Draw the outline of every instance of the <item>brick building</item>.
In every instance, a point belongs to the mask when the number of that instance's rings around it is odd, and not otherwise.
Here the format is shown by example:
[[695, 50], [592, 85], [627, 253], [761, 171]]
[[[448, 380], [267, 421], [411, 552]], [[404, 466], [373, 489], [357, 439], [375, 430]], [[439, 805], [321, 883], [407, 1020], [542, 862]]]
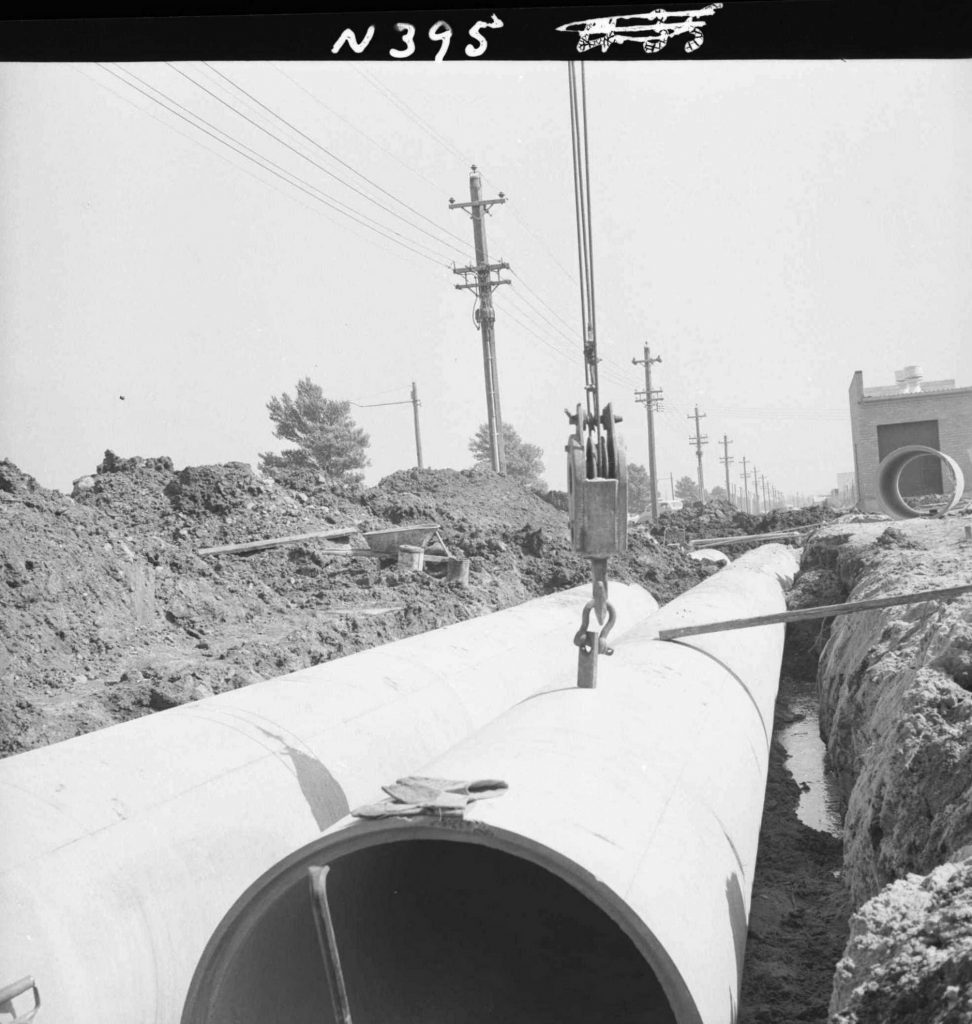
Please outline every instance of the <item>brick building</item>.
[[[920, 444], [938, 449], [956, 460], [965, 477], [965, 497], [972, 496], [972, 387], [956, 387], [954, 380], [923, 381], [919, 367], [909, 367], [895, 373], [896, 385], [864, 388], [862, 371], [856, 371], [850, 384], [849, 397], [858, 506], [864, 512], [882, 511], [877, 495], [877, 470], [882, 459], [892, 451], [905, 445]], [[943, 483], [943, 466], [940, 460], [929, 456], [910, 463], [900, 477], [899, 486], [903, 497], [929, 493], [943, 493], [946, 486], [950, 488], [949, 473]]]

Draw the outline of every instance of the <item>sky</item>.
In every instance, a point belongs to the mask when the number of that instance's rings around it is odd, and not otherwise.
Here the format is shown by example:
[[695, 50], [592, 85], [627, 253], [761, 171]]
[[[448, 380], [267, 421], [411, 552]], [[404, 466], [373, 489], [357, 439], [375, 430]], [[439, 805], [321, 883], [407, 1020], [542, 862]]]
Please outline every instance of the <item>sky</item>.
[[[486, 198], [506, 193], [487, 223], [490, 258], [510, 262], [512, 284], [496, 290], [496, 348], [503, 419], [543, 451], [548, 486], [565, 489], [566, 409], [584, 400], [567, 72], [559, 62], [377, 63], [189, 62], [173, 64], [0, 64], [0, 452], [45, 485], [69, 492], [74, 479], [93, 472], [107, 448], [124, 457], [169, 455], [177, 466], [257, 460], [260, 452], [280, 450], [265, 404], [309, 375], [329, 397], [357, 402], [351, 412], [370, 437], [368, 483], [416, 463], [411, 411], [407, 401], [413, 380], [419, 392], [424, 464], [435, 468], [471, 466], [468, 441], [486, 418], [481, 339], [453, 266], [473, 263], [471, 224], [448, 200], [467, 201], [470, 164], [480, 166]], [[705, 486], [725, 485], [722, 439], [727, 437], [731, 483], [741, 484], [742, 457], [783, 493], [824, 494], [853, 466], [847, 392], [855, 369], [868, 387], [893, 383], [895, 369], [919, 363], [926, 377], [972, 385], [972, 189], [972, 65], [966, 61], [667, 62], [586, 62], [595, 288], [602, 399], [618, 411], [629, 460], [648, 465], [642, 368], [631, 364], [649, 344], [663, 407], [655, 417], [659, 481], [695, 475], [693, 410], [700, 409]]]

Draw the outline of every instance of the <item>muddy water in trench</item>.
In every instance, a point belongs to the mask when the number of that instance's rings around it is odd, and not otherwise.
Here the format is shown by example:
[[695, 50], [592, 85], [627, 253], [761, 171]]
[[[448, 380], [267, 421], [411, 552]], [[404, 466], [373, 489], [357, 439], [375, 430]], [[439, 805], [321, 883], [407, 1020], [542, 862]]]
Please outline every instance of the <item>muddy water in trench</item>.
[[818, 704], [815, 694], [796, 692], [791, 695], [784, 695], [784, 706], [780, 716], [783, 721], [792, 716], [793, 720], [781, 728], [777, 735], [787, 754], [786, 766], [801, 790], [796, 813], [799, 820], [809, 827], [839, 838], [842, 834], [840, 800], [835, 781], [825, 762], [826, 747], [820, 736]]
[[800, 671], [787, 673], [781, 680], [754, 882], [738, 1024], [826, 1024], [834, 970], [846, 942], [849, 907], [840, 875], [842, 864], [842, 843], [839, 837], [839, 820], [823, 761], [824, 746], [819, 739], [814, 668], [799, 658]]

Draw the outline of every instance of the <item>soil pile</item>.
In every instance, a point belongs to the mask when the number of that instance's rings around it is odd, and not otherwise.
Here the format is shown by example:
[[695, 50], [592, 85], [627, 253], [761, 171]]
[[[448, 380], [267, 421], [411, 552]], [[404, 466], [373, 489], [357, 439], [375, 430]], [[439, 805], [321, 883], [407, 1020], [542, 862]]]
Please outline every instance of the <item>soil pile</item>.
[[[394, 474], [372, 489], [337, 488], [308, 473], [300, 491], [274, 482], [241, 463], [175, 469], [170, 458], [121, 458], [108, 451], [94, 474], [76, 481], [72, 498], [44, 488], [8, 461], [0, 464], [0, 756], [21, 751], [511, 605], [589, 580], [589, 564], [570, 550], [566, 514], [519, 484], [486, 471], [417, 470]], [[245, 555], [198, 556], [198, 548], [340, 528], [377, 529], [428, 520], [438, 522], [450, 551], [470, 558], [469, 586], [446, 582], [441, 573], [405, 571], [393, 563], [326, 553], [336, 541], [309, 540]], [[715, 571], [643, 535], [631, 535], [627, 556], [611, 560], [611, 578], [641, 583], [663, 602]]]
[[937, 868], [926, 877], [911, 874], [888, 887], [853, 916], [846, 954], [838, 965], [832, 1004], [833, 1024], [968, 1024], [972, 1019], [972, 858], [962, 863], [948, 863]]
[[[458, 552], [471, 560], [471, 572], [498, 573], [519, 590], [521, 600], [581, 584], [590, 579], [589, 562], [572, 551], [566, 513], [514, 480], [498, 476], [488, 470], [478, 468], [467, 470], [411, 470], [396, 472], [362, 495], [362, 503], [376, 519], [394, 525], [431, 520], [442, 525], [441, 535], [451, 551]], [[609, 577], [644, 585], [662, 604], [715, 571], [691, 560], [678, 548], [661, 546], [645, 531], [629, 530], [627, 554], [610, 559]]]
[[740, 510], [735, 506], [722, 500], [706, 502], [694, 502], [677, 511], [665, 511], [660, 513], [658, 523], [651, 528], [652, 536], [664, 537], [667, 530], [685, 531], [686, 540], [725, 536], [740, 536], [791, 530], [799, 527], [824, 524], [837, 518], [839, 514], [827, 505], [816, 505], [798, 509], [774, 509], [764, 515], [753, 515]]

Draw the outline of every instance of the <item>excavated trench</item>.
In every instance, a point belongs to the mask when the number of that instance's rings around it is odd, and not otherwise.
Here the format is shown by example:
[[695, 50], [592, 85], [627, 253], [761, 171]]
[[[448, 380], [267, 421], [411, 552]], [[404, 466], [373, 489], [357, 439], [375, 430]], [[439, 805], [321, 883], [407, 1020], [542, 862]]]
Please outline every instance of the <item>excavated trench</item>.
[[[813, 1021], [832, 1024], [963, 1024], [972, 1021], [972, 636], [972, 596], [936, 597], [789, 627], [783, 667], [750, 923], [740, 1022]], [[823, 528], [810, 539], [788, 602], [791, 608], [927, 592], [969, 583], [972, 560], [967, 513], [935, 522], [924, 518], [892, 523], [877, 516], [857, 516]]]
[[[842, 816], [839, 793], [826, 759], [826, 747], [820, 735], [816, 677], [821, 623], [790, 625], [787, 629], [752, 900], [738, 1024], [780, 1024], [787, 1021], [826, 1024], [835, 968], [846, 943], [850, 908], [841, 879], [842, 859]], [[787, 598], [789, 608], [828, 603], [834, 596], [800, 574]]]

